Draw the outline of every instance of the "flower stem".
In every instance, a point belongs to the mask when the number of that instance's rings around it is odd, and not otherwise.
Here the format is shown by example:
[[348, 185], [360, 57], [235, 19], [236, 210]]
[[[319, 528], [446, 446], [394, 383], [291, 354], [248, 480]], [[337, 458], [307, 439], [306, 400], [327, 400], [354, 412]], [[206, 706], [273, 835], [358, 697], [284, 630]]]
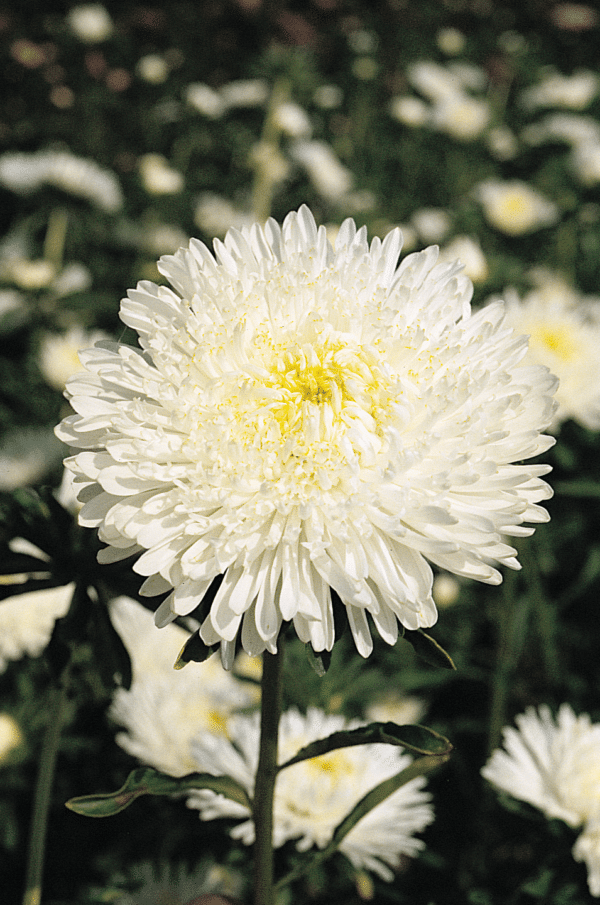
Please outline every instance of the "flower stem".
[[40, 905], [42, 897], [42, 884], [48, 820], [57, 755], [67, 700], [67, 683], [64, 676], [58, 686], [53, 689], [42, 747], [32, 809], [28, 848], [28, 854], [23, 905]]
[[273, 805], [277, 766], [278, 731], [281, 708], [282, 686], [281, 678], [282, 664], [281, 639], [279, 639], [280, 650], [277, 654], [264, 653], [263, 658], [260, 748], [255, 785], [253, 815], [255, 830], [254, 863], [254, 905], [274, 905], [273, 830]]

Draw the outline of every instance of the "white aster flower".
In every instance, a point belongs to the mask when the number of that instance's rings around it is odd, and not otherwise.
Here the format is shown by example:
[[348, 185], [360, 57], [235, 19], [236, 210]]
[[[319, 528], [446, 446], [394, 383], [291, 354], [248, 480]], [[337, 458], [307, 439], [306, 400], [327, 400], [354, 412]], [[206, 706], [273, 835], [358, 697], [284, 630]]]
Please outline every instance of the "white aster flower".
[[324, 198], [333, 202], [338, 201], [352, 189], [353, 179], [351, 171], [342, 164], [332, 147], [328, 143], [318, 140], [297, 140], [290, 146], [290, 157], [303, 167], [317, 192]]
[[389, 112], [392, 117], [405, 125], [416, 128], [429, 124], [431, 117], [431, 107], [419, 98], [408, 96], [396, 96], [390, 101]]
[[41, 654], [49, 642], [56, 619], [65, 615], [69, 607], [74, 591], [74, 583], [63, 586], [18, 594], [0, 601], [0, 672], [4, 671], [9, 661], [19, 659], [25, 655], [36, 657]]
[[47, 383], [62, 392], [69, 378], [81, 369], [81, 365], [78, 354], [81, 349], [86, 349], [100, 341], [109, 339], [109, 335], [100, 330], [90, 331], [85, 330], [82, 326], [77, 325], [72, 327], [64, 333], [54, 333], [46, 332], [41, 339], [39, 351], [38, 365], [43, 376]]
[[78, 157], [66, 151], [49, 150], [34, 152], [8, 152], [0, 157], [0, 183], [15, 192], [25, 194], [35, 191], [43, 184], [52, 185], [71, 194], [85, 198], [109, 213], [114, 213], [120, 209], [123, 203], [122, 191], [117, 178], [112, 172], [101, 167], [93, 161]]
[[142, 155], [139, 162], [140, 175], [145, 189], [148, 193], [159, 195], [180, 193], [184, 186], [184, 179], [182, 174], [170, 166], [166, 158], [162, 155], [153, 153]]
[[[374, 744], [335, 750], [315, 758], [287, 767], [278, 774], [274, 802], [274, 846], [279, 847], [289, 840], [296, 840], [297, 849], [304, 852], [314, 846], [324, 848], [330, 840], [336, 827], [369, 790], [408, 766], [413, 758], [396, 748]], [[398, 867], [402, 855], [415, 856], [425, 843], [413, 835], [423, 830], [434, 820], [429, 794], [423, 790], [426, 782], [425, 777], [418, 777], [399, 789], [361, 819], [343, 840], [339, 849], [357, 869], [364, 868], [375, 872], [388, 881], [394, 877], [391, 868]], [[248, 717], [240, 716], [231, 720], [231, 740], [198, 734], [193, 746], [197, 769], [218, 775], [226, 772], [243, 785], [252, 797], [259, 750], [259, 714]], [[314, 707], [304, 716], [293, 708], [282, 715], [279, 738], [279, 763], [283, 764], [307, 744], [336, 732], [358, 726], [337, 715], [327, 715]], [[231, 835], [247, 844], [254, 842], [254, 826], [247, 809], [207, 790], [198, 790], [189, 795], [188, 806], [198, 809], [203, 820], [225, 817], [243, 818], [243, 822], [233, 829]]]
[[96, 3], [74, 6], [69, 12], [66, 18], [67, 24], [76, 36], [86, 43], [92, 44], [102, 42], [111, 36], [113, 32], [113, 25], [110, 15], [104, 6]]
[[297, 102], [288, 101], [278, 105], [274, 112], [274, 120], [279, 129], [285, 134], [297, 138], [309, 137], [312, 132], [312, 124], [309, 115]]
[[496, 749], [482, 770], [482, 776], [499, 789], [520, 800], [527, 802], [540, 810], [550, 819], [560, 819], [575, 828], [583, 827], [583, 832], [576, 843], [572, 853], [577, 861], [585, 860], [588, 866], [590, 892], [596, 896], [600, 896], [600, 785], [598, 781], [600, 758], [600, 724], [592, 724], [588, 715], [576, 716], [569, 704], [562, 704], [555, 720], [549, 708], [543, 705], [537, 710], [530, 708], [516, 719], [517, 729], [506, 727], [503, 731], [505, 750]]
[[432, 111], [432, 126], [459, 141], [466, 142], [476, 140], [490, 123], [490, 108], [487, 101], [473, 97], [463, 92], [456, 92], [444, 98], [435, 104]]
[[474, 284], [486, 281], [489, 271], [487, 261], [478, 241], [467, 235], [458, 235], [440, 251], [440, 261], [448, 262], [458, 260], [464, 265], [464, 273]]
[[18, 723], [10, 714], [1, 711], [0, 716], [0, 767], [5, 763], [11, 753], [20, 746], [23, 740], [23, 736]]
[[581, 295], [560, 276], [546, 274], [541, 279], [538, 286], [520, 300], [515, 292], [506, 292], [507, 321], [515, 330], [529, 335], [528, 361], [548, 366], [560, 381], [555, 397], [558, 405], [551, 427], [555, 431], [564, 420], [572, 418], [590, 430], [600, 430], [600, 359], [598, 355], [600, 340], [600, 299]]
[[491, 179], [479, 184], [476, 190], [476, 196], [482, 205], [485, 216], [491, 226], [508, 235], [519, 236], [553, 224], [560, 214], [556, 205], [526, 183], [518, 180], [504, 181]]
[[253, 706], [257, 703], [260, 694], [258, 685], [237, 680], [232, 674], [223, 670], [219, 661], [214, 656], [203, 663], [190, 663], [182, 670], [174, 670], [174, 664], [190, 633], [175, 625], [169, 625], [162, 632], [157, 629], [151, 612], [135, 601], [122, 596], [111, 602], [110, 616], [130, 655], [132, 664], [132, 683], [129, 690], [122, 688], [116, 691], [110, 711], [111, 718], [124, 729], [116, 738], [121, 747], [133, 756], [161, 771], [173, 776], [182, 776], [197, 769], [190, 747], [192, 738], [200, 731], [216, 734], [226, 733], [230, 717], [235, 711]]
[[567, 76], [555, 71], [550, 71], [539, 84], [532, 86], [521, 93], [520, 102], [527, 110], [533, 110], [545, 107], [559, 107], [577, 110], [582, 110], [588, 106], [596, 95], [600, 86], [600, 79], [597, 73], [587, 70], [578, 70]]
[[435, 623], [430, 560], [448, 571], [496, 585], [502, 579], [494, 564], [518, 568], [515, 552], [501, 536], [531, 534], [524, 523], [547, 521], [547, 512], [537, 504], [552, 494], [541, 478], [550, 468], [521, 462], [549, 448], [555, 440], [539, 433], [552, 419], [555, 378], [543, 367], [520, 366], [528, 342], [504, 326], [502, 304], [473, 313], [469, 304], [472, 287], [457, 264], [436, 266], [437, 248], [408, 256], [397, 268], [401, 237], [397, 230], [367, 246], [366, 231], [345, 220], [332, 247], [306, 207], [287, 216], [282, 228], [273, 219], [215, 241], [216, 260], [198, 239], [158, 265], [175, 290], [142, 281], [121, 304], [121, 319], [139, 333], [142, 351], [123, 345], [102, 345], [83, 354], [85, 370], [67, 385], [76, 414], [65, 419], [56, 432], [77, 451], [68, 463], [82, 489], [80, 524], [97, 527], [107, 547], [98, 554], [103, 563], [141, 553], [133, 569], [147, 577], [141, 592], [150, 596], [173, 589], [156, 614], [159, 625], [194, 610], [216, 578], [221, 582], [202, 624], [201, 637], [209, 646], [221, 642], [224, 662], [230, 664], [238, 635], [247, 653], [275, 652], [282, 623], [292, 622], [300, 638], [318, 651], [333, 647], [334, 631], [330, 586], [343, 602], [358, 649], [364, 657], [373, 649], [367, 613], [387, 643], [396, 642], [399, 622], [411, 630]]
[[[422, 240], [427, 243], [437, 243], [443, 240], [446, 236], [451, 226], [451, 218], [448, 212], [441, 208], [423, 208], [413, 213], [411, 219], [412, 223]], [[456, 262], [457, 258], [453, 258], [452, 264]]]
[[190, 83], [185, 90], [185, 99], [188, 105], [203, 115], [212, 119], [216, 119], [222, 116], [226, 108], [225, 103], [219, 92], [213, 89], [208, 85], [204, 83]]

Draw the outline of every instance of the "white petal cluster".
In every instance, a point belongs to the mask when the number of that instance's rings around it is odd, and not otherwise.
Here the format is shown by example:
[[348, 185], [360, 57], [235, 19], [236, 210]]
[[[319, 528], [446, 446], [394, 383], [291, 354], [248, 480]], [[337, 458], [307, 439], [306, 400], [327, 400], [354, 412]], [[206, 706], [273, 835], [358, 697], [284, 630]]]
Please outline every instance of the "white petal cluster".
[[5, 670], [9, 661], [19, 659], [25, 655], [36, 657], [41, 654], [49, 642], [56, 620], [66, 614], [73, 595], [74, 583], [63, 586], [18, 594], [0, 602], [0, 673]]
[[124, 729], [117, 734], [116, 740], [125, 751], [154, 768], [173, 776], [181, 776], [198, 769], [191, 753], [191, 741], [197, 733], [227, 734], [230, 717], [236, 711], [253, 706], [258, 702], [259, 686], [237, 680], [231, 673], [223, 670], [215, 656], [203, 663], [189, 663], [185, 669], [175, 670], [174, 665], [189, 633], [175, 625], [169, 625], [160, 633], [155, 626], [152, 613], [134, 600], [121, 597], [111, 602], [110, 616], [130, 655], [132, 664], [132, 681], [130, 689], [118, 688], [111, 705], [110, 717]]
[[539, 84], [532, 86], [521, 93], [519, 100], [525, 109], [532, 110], [544, 107], [552, 107], [581, 110], [587, 107], [597, 94], [600, 87], [600, 79], [597, 73], [582, 69], [574, 72], [568, 76], [556, 71], [550, 71]]
[[548, 366], [559, 379], [559, 385], [555, 396], [558, 406], [551, 427], [555, 432], [564, 420], [571, 418], [590, 430], [600, 430], [600, 359], [598, 352], [600, 341], [600, 298], [583, 296], [557, 274], [540, 274], [537, 287], [520, 299], [515, 292], [506, 293], [507, 321], [516, 331], [530, 335], [528, 361]]
[[574, 860], [587, 862], [590, 894], [600, 897], [600, 724], [592, 724], [588, 715], [576, 716], [569, 704], [562, 704], [555, 719], [547, 706], [540, 706], [538, 710], [531, 708], [516, 718], [517, 729], [508, 726], [503, 730], [504, 748], [496, 750], [482, 770], [482, 776], [499, 789], [518, 799], [529, 803], [540, 810], [550, 819], [557, 818], [582, 831], [573, 849]]
[[44, 184], [53, 185], [71, 194], [85, 198], [109, 213], [115, 213], [122, 207], [123, 197], [120, 184], [114, 173], [101, 167], [93, 161], [78, 157], [66, 151], [47, 150], [35, 152], [8, 152], [0, 157], [0, 184], [18, 193], [27, 194], [36, 190]]
[[385, 642], [396, 643], [399, 622], [410, 630], [435, 623], [430, 560], [447, 571], [493, 584], [502, 581], [495, 564], [518, 568], [514, 550], [502, 537], [532, 533], [523, 523], [547, 521], [547, 512], [537, 504], [552, 494], [541, 478], [549, 468], [521, 462], [549, 448], [554, 441], [540, 433], [553, 417], [555, 379], [545, 368], [521, 364], [528, 342], [505, 326], [501, 303], [473, 313], [469, 304], [472, 288], [459, 263], [438, 265], [435, 246], [397, 262], [401, 241], [399, 229], [367, 245], [366, 231], [345, 220], [332, 247], [306, 207], [279, 224], [272, 220], [214, 241], [216, 258], [198, 240], [158, 264], [174, 289], [144, 281], [122, 301], [121, 318], [139, 334], [142, 350], [104, 343], [82, 354], [85, 371], [71, 379], [67, 388], [76, 414], [65, 419], [56, 431], [76, 452], [67, 462], [81, 489], [81, 524], [99, 528], [103, 563], [138, 554], [134, 569], [146, 578], [141, 593], [151, 595], [172, 591], [156, 612], [158, 625], [193, 611], [217, 577], [221, 584], [202, 618], [201, 636], [207, 645], [220, 644], [224, 663], [231, 663], [238, 636], [249, 655], [275, 651], [282, 622], [292, 622], [299, 637], [319, 652], [335, 643], [331, 587], [342, 601], [359, 652], [366, 657], [372, 649], [368, 613]]
[[[413, 758], [396, 748], [374, 744], [334, 750], [315, 758], [297, 763], [280, 771], [276, 782], [274, 805], [274, 846], [279, 847], [289, 840], [296, 840], [297, 849], [305, 851], [314, 846], [322, 848], [328, 844], [336, 827], [368, 791], [408, 766]], [[372, 870], [387, 880], [394, 878], [391, 868], [398, 867], [402, 855], [415, 856], [425, 843], [414, 835], [427, 827], [433, 819], [429, 793], [424, 791], [425, 779], [419, 776], [399, 789], [361, 819], [342, 841], [340, 850], [356, 868]], [[192, 746], [198, 770], [233, 776], [252, 796], [258, 759], [259, 737], [259, 720], [257, 715], [234, 717], [231, 723], [231, 740], [199, 735]], [[340, 716], [328, 715], [312, 707], [305, 716], [294, 709], [284, 712], [280, 724], [279, 763], [283, 764], [309, 743], [338, 731], [356, 727]], [[254, 826], [246, 809], [207, 790], [192, 792], [187, 805], [198, 809], [203, 820], [223, 817], [246, 818], [232, 830], [232, 836], [250, 845], [254, 840]]]

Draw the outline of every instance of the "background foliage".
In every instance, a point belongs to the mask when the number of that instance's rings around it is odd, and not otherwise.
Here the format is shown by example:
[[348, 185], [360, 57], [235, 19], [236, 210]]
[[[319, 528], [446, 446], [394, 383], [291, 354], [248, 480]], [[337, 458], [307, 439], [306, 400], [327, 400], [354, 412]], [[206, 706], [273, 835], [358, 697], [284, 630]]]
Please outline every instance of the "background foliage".
[[[327, 197], [293, 156], [294, 135], [284, 130], [279, 139], [288, 173], [273, 189], [272, 214], [279, 219], [305, 201], [319, 220], [334, 225], [350, 214], [380, 235], [426, 208], [442, 209], [451, 217], [445, 240], [466, 234], [480, 241], [488, 272], [475, 286], [476, 303], [510, 286], [525, 290], [531, 265], [560, 269], [581, 293], [600, 294], [600, 200], [598, 183], [584, 184], [571, 167], [568, 143], [555, 140], [530, 145], [519, 137], [545, 113], [526, 111], [518, 98], [552, 67], [568, 75], [580, 68], [599, 71], [600, 19], [591, 6], [586, 27], [577, 26], [575, 5], [536, 0], [511, 3], [486, 0], [362, 0], [314, 0], [310, 3], [215, 0], [167, 3], [105, 2], [115, 28], [105, 41], [87, 44], [67, 26], [71, 3], [25, 1], [0, 7], [1, 72], [0, 161], [5, 153], [57, 150], [94, 162], [116, 176], [124, 201], [114, 209], [48, 182], [26, 192], [0, 186], [0, 433], [3, 498], [3, 541], [22, 530], [23, 512], [38, 528], [58, 569], [57, 584], [94, 565], [93, 539], [39, 526], [59, 516], [35, 511], [35, 498], [22, 495], [21, 484], [58, 486], [63, 452], [51, 429], [67, 409], [61, 395], [40, 370], [40, 350], [45, 336], [79, 325], [131, 341], [118, 319], [118, 299], [141, 278], [160, 279], [154, 262], [181, 234], [210, 242], [215, 232], [195, 213], [202, 193], [213, 192], [249, 212], [258, 175], [253, 155], [264, 131], [267, 101], [233, 107], [218, 117], [203, 114], [188, 101], [188, 86], [202, 82], [216, 91], [237, 80], [261, 80], [268, 90], [281, 83], [309, 116], [313, 137], [329, 144], [353, 180], [349, 191]], [[523, 572], [507, 575], [501, 589], [462, 584], [431, 632], [456, 661], [455, 673], [427, 666], [403, 640], [393, 650], [380, 643], [368, 662], [357, 657], [346, 637], [335, 648], [329, 673], [318, 679], [300, 647], [291, 646], [287, 662], [286, 702], [358, 716], [383, 690], [418, 696], [427, 703], [426, 724], [449, 737], [456, 748], [450, 763], [430, 779], [437, 819], [424, 835], [428, 849], [390, 884], [354, 877], [342, 857], [301, 883], [295, 894], [319, 905], [344, 894], [349, 902], [372, 896], [376, 902], [423, 905], [519, 905], [588, 902], [585, 868], [571, 859], [574, 831], [514, 802], [501, 802], [478, 775], [490, 748], [498, 744], [500, 729], [528, 705], [568, 703], [600, 721], [598, 576], [600, 572], [600, 442], [598, 435], [568, 420], [548, 457], [554, 467], [550, 522], [520, 544]], [[206, 858], [245, 872], [250, 853], [232, 850], [224, 828], [202, 823], [178, 801], [147, 798], [108, 821], [89, 821], [64, 809], [64, 800], [88, 791], [119, 788], [134, 763], [114, 742], [114, 728], [107, 719], [114, 672], [98, 654], [102, 616], [87, 621], [73, 666], [77, 680], [60, 749], [50, 822], [45, 902], [86, 903], [116, 901], [144, 870], [139, 864], [201, 866]], [[0, 678], [0, 706], [21, 725], [25, 742], [0, 768], [0, 887], [8, 903], [20, 899], [31, 797], [54, 673], [61, 670], [61, 639], [55, 636], [46, 656], [11, 661]], [[393, 97], [415, 94], [406, 71], [418, 59], [449, 63], [438, 36], [451, 27], [466, 39], [456, 59], [482, 69], [492, 126], [508, 126], [519, 142], [513, 157], [493, 155], [485, 132], [468, 143], [429, 126], [409, 127], [389, 114]], [[473, 191], [483, 179], [521, 179], [545, 194], [560, 210], [555, 225], [517, 238], [491, 228]], [[182, 178], [180, 190], [160, 193], [144, 184], [139, 163], [147, 153], [160, 154]], [[85, 265], [89, 285], [64, 292], [55, 280], [73, 263]], [[14, 263], [49, 262], [53, 279], [37, 282]], [[162, 61], [162, 76], [149, 78], [141, 61], [152, 55]], [[597, 94], [584, 113], [600, 124], [600, 98]], [[322, 86], [334, 86], [334, 105], [322, 103]], [[26, 471], [32, 449], [43, 455]], [[13, 480], [17, 461], [25, 468]]]

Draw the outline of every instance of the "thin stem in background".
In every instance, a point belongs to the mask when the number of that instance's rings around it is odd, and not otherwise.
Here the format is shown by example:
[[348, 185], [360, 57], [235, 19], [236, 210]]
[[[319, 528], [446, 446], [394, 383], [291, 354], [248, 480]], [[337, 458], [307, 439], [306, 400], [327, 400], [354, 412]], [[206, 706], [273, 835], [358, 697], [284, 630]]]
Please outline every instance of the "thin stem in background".
[[64, 676], [57, 687], [53, 690], [48, 715], [48, 719], [41, 751], [32, 809], [28, 848], [28, 854], [23, 905], [40, 905], [42, 898], [42, 886], [49, 811], [51, 802], [56, 762], [67, 700], [67, 683]]
[[273, 828], [273, 806], [277, 766], [278, 735], [282, 693], [282, 664], [281, 639], [279, 640], [280, 651], [276, 654], [264, 653], [263, 658], [260, 746], [254, 794], [253, 816], [255, 828], [254, 865], [254, 905], [274, 905]]

